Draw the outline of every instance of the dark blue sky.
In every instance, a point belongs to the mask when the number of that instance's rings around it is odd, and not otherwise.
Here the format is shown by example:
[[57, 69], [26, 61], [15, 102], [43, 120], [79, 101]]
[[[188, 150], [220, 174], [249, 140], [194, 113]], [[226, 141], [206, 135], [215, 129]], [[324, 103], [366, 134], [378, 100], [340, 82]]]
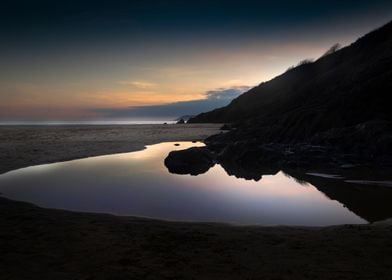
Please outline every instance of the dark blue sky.
[[348, 44], [366, 33], [392, 19], [392, 1], [365, 1], [361, 0], [329, 1], [132, 1], [15, 1], [2, 1], [0, 16], [0, 94], [2, 101], [0, 119], [52, 119], [96, 117], [90, 113], [119, 109], [122, 113], [125, 108], [208, 99], [207, 92], [255, 85], [280, 73], [299, 60], [318, 56], [334, 43]]
[[273, 33], [283, 28], [289, 29], [296, 26], [325, 23], [329, 21], [333, 28], [333, 20], [347, 20], [349, 25], [352, 18], [358, 16], [363, 18], [390, 15], [392, 7], [392, 1], [337, 0], [325, 1], [236, 1], [207, 1], [203, 0], [195, 1], [114, 1], [104, 1], [100, 0], [92, 1], [36, 1], [3, 1], [0, 14], [1, 31], [20, 39], [24, 35], [32, 35], [60, 37], [64, 34], [68, 36], [108, 37], [117, 36], [132, 36], [136, 34], [154, 33], [160, 35], [166, 32], [188, 34], [192, 32], [199, 32], [204, 33], [220, 31], [224, 34], [241, 31], [247, 33], [266, 31]]

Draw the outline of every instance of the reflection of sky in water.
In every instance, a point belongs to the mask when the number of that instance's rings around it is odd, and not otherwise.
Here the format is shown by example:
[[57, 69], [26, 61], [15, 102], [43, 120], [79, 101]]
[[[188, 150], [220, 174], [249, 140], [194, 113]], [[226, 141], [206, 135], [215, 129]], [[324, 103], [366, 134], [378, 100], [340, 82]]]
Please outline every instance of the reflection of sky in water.
[[172, 150], [204, 145], [200, 143], [180, 142], [181, 146], [177, 147], [172, 143], [166, 143], [149, 146], [146, 150], [130, 153], [96, 157], [59, 163], [29, 167], [0, 175], [0, 191], [8, 198], [32, 202], [43, 207], [60, 208], [80, 211], [105, 212], [123, 215], [132, 215], [174, 220], [229, 222], [242, 224], [325, 225], [348, 223], [364, 223], [364, 221], [339, 203], [328, 198], [311, 185], [301, 185], [281, 172], [273, 176], [264, 176], [260, 182], [248, 181], [228, 176], [221, 166], [216, 165], [204, 174], [197, 176], [169, 174], [163, 163], [165, 156]]

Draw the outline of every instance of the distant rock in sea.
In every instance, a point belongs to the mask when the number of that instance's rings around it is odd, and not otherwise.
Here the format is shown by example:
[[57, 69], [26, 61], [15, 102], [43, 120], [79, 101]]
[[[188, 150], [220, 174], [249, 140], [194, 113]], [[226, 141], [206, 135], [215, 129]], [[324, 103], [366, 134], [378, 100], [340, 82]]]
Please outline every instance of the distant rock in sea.
[[174, 120], [177, 121], [177, 122], [183, 120], [184, 122], [188, 122], [189, 119], [195, 116], [193, 115], [185, 115], [180, 117]]

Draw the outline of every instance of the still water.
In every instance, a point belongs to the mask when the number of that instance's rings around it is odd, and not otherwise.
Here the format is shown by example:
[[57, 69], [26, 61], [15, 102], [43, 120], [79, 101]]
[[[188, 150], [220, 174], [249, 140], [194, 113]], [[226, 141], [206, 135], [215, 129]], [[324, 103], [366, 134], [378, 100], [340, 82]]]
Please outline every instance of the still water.
[[58, 163], [34, 166], [9, 172], [0, 176], [0, 191], [4, 196], [12, 199], [30, 202], [43, 207], [92, 212], [98, 212], [186, 221], [222, 222], [242, 224], [283, 225], [298, 225], [319, 226], [341, 224], [358, 224], [367, 222], [337, 200], [331, 199], [312, 184], [295, 180], [282, 172], [272, 175], [265, 176], [258, 182], [239, 179], [228, 175], [220, 165], [216, 165], [206, 173], [196, 176], [170, 174], [164, 165], [164, 159], [170, 151], [184, 149], [193, 146], [202, 146], [203, 143], [175, 142], [181, 144], [177, 146], [172, 143], [164, 143], [148, 146], [145, 150], [129, 153], [95, 157]]

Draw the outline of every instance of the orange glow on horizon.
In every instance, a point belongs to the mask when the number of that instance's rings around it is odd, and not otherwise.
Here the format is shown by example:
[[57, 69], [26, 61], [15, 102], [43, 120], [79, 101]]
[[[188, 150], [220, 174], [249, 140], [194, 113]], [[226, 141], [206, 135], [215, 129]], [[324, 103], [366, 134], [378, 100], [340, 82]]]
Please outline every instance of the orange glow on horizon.
[[[316, 57], [324, 51], [324, 46], [315, 46], [297, 45], [293, 44], [266, 49], [260, 51], [254, 46], [235, 51], [207, 49], [197, 50], [193, 57], [188, 57], [165, 64], [141, 68], [139, 72], [130, 66], [119, 73], [109, 73], [105, 76], [99, 76], [92, 71], [80, 76], [75, 80], [57, 76], [55, 80], [49, 80], [43, 75], [40, 80], [32, 81], [23, 81], [25, 77], [19, 77], [21, 81], [1, 83], [0, 92], [3, 110], [0, 114], [1, 119], [39, 118], [58, 119], [93, 118], [98, 116], [91, 112], [95, 109], [123, 109], [143, 106], [160, 105], [187, 101], [207, 99], [207, 91], [245, 86], [255, 86], [282, 73], [289, 67], [303, 58], [305, 53], [311, 57]], [[292, 56], [294, 47], [296, 55]]]

